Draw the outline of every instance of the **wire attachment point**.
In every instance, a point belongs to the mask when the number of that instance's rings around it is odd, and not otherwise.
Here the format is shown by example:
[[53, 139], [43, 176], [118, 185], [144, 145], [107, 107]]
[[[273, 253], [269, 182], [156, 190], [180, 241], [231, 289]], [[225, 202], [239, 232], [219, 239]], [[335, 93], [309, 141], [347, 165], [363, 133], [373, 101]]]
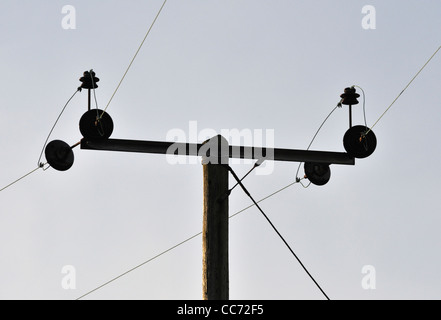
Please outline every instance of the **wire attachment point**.
[[375, 151], [377, 144], [377, 139], [373, 131], [367, 127], [361, 125], [357, 125], [349, 129], [345, 134], [343, 140], [344, 147], [348, 154], [355, 158], [365, 158], [371, 155]]

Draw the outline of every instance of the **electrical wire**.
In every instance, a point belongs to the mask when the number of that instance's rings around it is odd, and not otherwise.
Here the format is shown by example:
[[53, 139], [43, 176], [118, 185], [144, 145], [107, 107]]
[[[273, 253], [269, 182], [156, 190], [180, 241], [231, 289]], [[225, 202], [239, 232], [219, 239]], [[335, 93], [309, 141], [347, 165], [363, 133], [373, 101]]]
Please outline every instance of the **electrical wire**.
[[[281, 188], [274, 192], [263, 198], [256, 202], [258, 203], [262, 202], [284, 190], [290, 187], [295, 184], [299, 183], [301, 181], [295, 181]], [[237, 212], [230, 216], [228, 217], [231, 218], [249, 209], [254, 206], [256, 205], [254, 203]], [[302, 179], [304, 179], [303, 177]]]
[[45, 170], [44, 167], [47, 163], [46, 164], [40, 163], [39, 166], [26, 174], [14, 181], [4, 187], [0, 189], [0, 193], [1, 192], [15, 184], [33, 173], [39, 169], [42, 168], [44, 170]]
[[[41, 168], [44, 172], [45, 171], [51, 166], [47, 164], [49, 163], [47, 162], [45, 163], [39, 163], [38, 167], [29, 172], [21, 177], [12, 182], [4, 187], [0, 189], [0, 192], [8, 188], [25, 178], [30, 175], [36, 171]], [[72, 149], [73, 149], [81, 144], [81, 140], [70, 147]]]
[[[67, 107], [71, 101], [75, 96], [77, 93], [82, 91], [82, 87], [78, 87], [74, 93], [67, 101], [63, 107], [55, 122], [50, 130], [50, 131], [45, 141], [38, 160], [37, 162], [38, 166], [34, 169], [16, 180], [4, 187], [0, 189], [0, 192], [10, 187], [25, 178], [41, 168], [43, 171], [47, 170], [50, 166], [44, 167], [49, 164], [47, 162], [42, 164], [41, 159], [48, 141], [59, 120]], [[72, 148], [78, 145], [79, 144], [75, 144]]]
[[135, 270], [152, 261], [170, 251], [185, 243], [202, 234], [202, 232], [201, 232], [197, 234], [196, 234], [189, 238], [160, 253], [146, 261], [145, 261], [138, 265], [115, 277], [103, 284], [77, 298], [76, 300], [79, 300], [94, 292], [111, 283], [122, 277], [127, 274]]
[[44, 151], [48, 141], [50, 137], [61, 116], [64, 112], [66, 108], [70, 102], [78, 92], [81, 92], [81, 87], [79, 87], [75, 92], [68, 100], [62, 109], [56, 120], [49, 133], [46, 139], [40, 154], [38, 161], [38, 167], [42, 167], [40, 162]]
[[363, 112], [365, 127], [368, 128], [367, 124], [366, 113], [366, 102], [365, 93], [363, 89], [362, 87], [361, 89], [361, 87], [357, 85], [353, 85], [352, 87], [354, 87], [358, 88], [362, 91], [363, 97]]
[[383, 117], [407, 89], [419, 75], [423, 70], [435, 56], [441, 48], [441, 45], [432, 55], [426, 62], [422, 67], [410, 81], [405, 87], [393, 101], [388, 107], [376, 121], [372, 126], [371, 128], [367, 130], [366, 135], [370, 132]]
[[[327, 116], [321, 124], [315, 133], [306, 150], [309, 150], [317, 136], [320, 131], [326, 122], [333, 113], [337, 108], [341, 107], [341, 103], [343, 99], [332, 109], [332, 110]], [[298, 176], [298, 174], [302, 163], [303, 162], [299, 163], [296, 173], [296, 181], [298, 182], [305, 188], [309, 187], [310, 183], [307, 186], [303, 185], [304, 184], [300, 182], [301, 180]]]
[[137, 56], [143, 45], [150, 33], [159, 16], [167, 1], [168, 0], [164, 0], [164, 1], [153, 21], [145, 35], [140, 45], [134, 55], [128, 66], [121, 79], [111, 97], [103, 111], [103, 112], [100, 117], [101, 119], [104, 114], [109, 106], [115, 95], [121, 85], [127, 74]]
[[328, 300], [330, 300], [328, 296], [314, 278], [307, 269], [302, 262], [295, 253], [284, 238], [277, 229], [265, 213], [254, 199], [249, 192], [242, 183], [240, 179], [237, 176], [232, 168], [228, 165], [225, 165], [230, 172], [236, 180], [243, 190], [252, 201], [254, 204], [259, 210], [268, 222], [284, 243], [299, 263], [318, 288], [326, 298]]
[[97, 116], [99, 116], [98, 109], [98, 104], [96, 95], [95, 86], [94, 78], [93, 74], [93, 70], [92, 68], [89, 72], [91, 79], [92, 87], [94, 98], [96, 108], [97, 112]]

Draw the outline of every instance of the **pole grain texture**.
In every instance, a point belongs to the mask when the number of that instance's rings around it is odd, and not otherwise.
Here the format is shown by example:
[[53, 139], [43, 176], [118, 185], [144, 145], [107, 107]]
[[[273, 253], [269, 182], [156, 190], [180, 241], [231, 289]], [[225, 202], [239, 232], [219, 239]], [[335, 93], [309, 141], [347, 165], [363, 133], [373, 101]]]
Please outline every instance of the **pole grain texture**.
[[219, 162], [217, 164], [211, 163], [203, 164], [203, 231], [202, 235], [203, 253], [203, 300], [229, 300], [229, 267], [228, 256], [229, 252], [228, 248], [229, 222], [228, 214], [229, 209], [228, 194], [228, 178], [229, 174], [228, 169]]

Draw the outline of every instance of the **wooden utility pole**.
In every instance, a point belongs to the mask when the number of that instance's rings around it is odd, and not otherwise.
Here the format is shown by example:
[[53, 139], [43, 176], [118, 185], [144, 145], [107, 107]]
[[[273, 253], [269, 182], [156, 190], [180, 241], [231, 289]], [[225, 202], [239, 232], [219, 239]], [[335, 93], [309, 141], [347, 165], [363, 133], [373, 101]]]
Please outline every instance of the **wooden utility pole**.
[[203, 255], [203, 300], [229, 300], [229, 291], [228, 234], [229, 230], [228, 223], [228, 197], [224, 196], [228, 193], [228, 170], [220, 164], [203, 164], [203, 190], [204, 194], [203, 205], [203, 231], [202, 235]]
[[228, 181], [229, 171], [221, 164], [228, 164], [229, 154], [228, 142], [222, 136], [217, 136], [207, 141], [211, 146], [209, 147], [210, 153], [208, 158], [205, 154], [202, 158], [203, 170], [203, 230], [202, 234], [203, 256], [203, 300], [229, 300], [229, 279], [228, 238], [229, 234], [228, 201]]

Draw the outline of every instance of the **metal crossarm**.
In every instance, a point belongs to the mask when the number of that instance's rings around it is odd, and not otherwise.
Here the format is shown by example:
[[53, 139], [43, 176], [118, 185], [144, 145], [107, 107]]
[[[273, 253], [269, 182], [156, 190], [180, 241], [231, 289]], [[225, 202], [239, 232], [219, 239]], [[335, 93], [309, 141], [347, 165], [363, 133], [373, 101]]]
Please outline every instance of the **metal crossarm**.
[[[347, 165], [355, 165], [355, 159], [348, 154], [343, 152], [333, 152], [325, 151], [303, 150], [274, 148], [239, 146], [229, 146], [229, 158], [254, 159], [260, 159], [276, 161], [303, 162], [308, 162]], [[113, 151], [143, 153], [184, 155], [187, 156], [206, 156], [203, 144], [174, 142], [149, 141], [137, 140], [113, 139], [93, 140], [83, 139], [81, 142], [81, 148], [91, 150]]]

